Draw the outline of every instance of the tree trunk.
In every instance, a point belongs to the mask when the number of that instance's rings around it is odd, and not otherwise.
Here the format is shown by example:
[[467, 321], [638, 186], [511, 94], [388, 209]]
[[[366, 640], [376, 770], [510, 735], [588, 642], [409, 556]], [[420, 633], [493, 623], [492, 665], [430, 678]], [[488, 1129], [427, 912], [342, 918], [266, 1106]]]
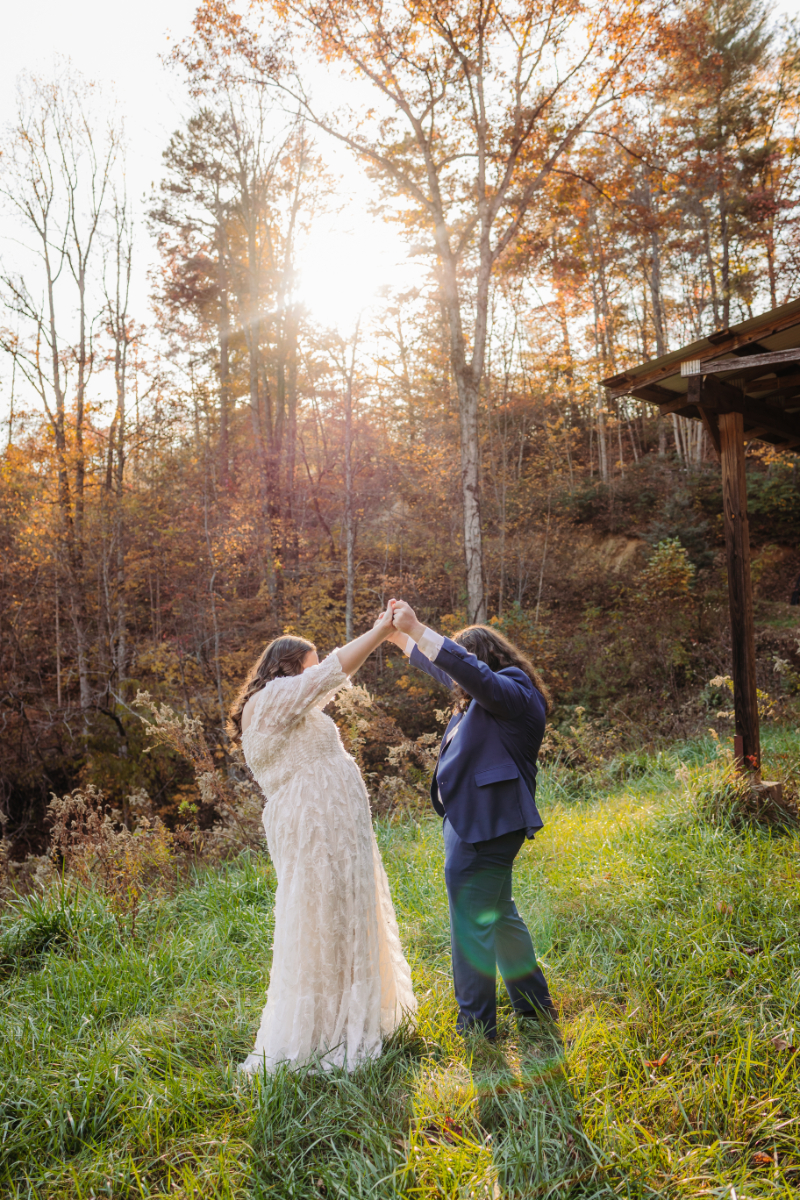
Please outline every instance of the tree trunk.
[[652, 228], [650, 236], [651, 240], [651, 264], [650, 283], [651, 299], [653, 307], [653, 318], [656, 341], [657, 357], [664, 355], [667, 351], [667, 338], [661, 282], [660, 247], [658, 232], [656, 228]]
[[[557, 305], [565, 363], [565, 376], [567, 385], [568, 407], [567, 418], [564, 422], [563, 436], [566, 441], [566, 451], [570, 481], [570, 492], [574, 491], [574, 478], [571, 445], [572, 430], [575, 419], [576, 408], [574, 362], [571, 349], [571, 342], [564, 299], [562, 292], [554, 281], [557, 299]], [[554, 265], [558, 251], [555, 234], [553, 240], [553, 259]]]
[[296, 579], [299, 568], [300, 549], [295, 514], [295, 486], [297, 443], [297, 415], [298, 393], [297, 366], [297, 325], [293, 322], [291, 345], [288, 366], [287, 391], [287, 414], [284, 459], [285, 514], [286, 532], [286, 560], [292, 580]]
[[774, 214], [769, 213], [766, 223], [765, 246], [770, 294], [771, 308], [777, 307], [777, 277], [775, 255], [775, 223]]
[[540, 570], [538, 585], [537, 600], [534, 623], [538, 630], [540, 608], [547, 552], [551, 514], [551, 496], [549, 493], [548, 498], [548, 507], [547, 518]]
[[219, 405], [220, 422], [219, 429], [219, 446], [220, 476], [223, 489], [227, 490], [230, 485], [229, 471], [230, 467], [229, 430], [231, 399], [230, 352], [230, 321], [229, 300], [226, 282], [223, 281], [220, 291], [218, 328], [219, 350], [219, 382], [220, 386]]
[[113, 539], [116, 560], [115, 601], [116, 613], [111, 638], [112, 660], [118, 687], [124, 683], [128, 659], [124, 492], [124, 483], [126, 460], [128, 353], [132, 341], [128, 310], [132, 264], [133, 241], [126, 201], [115, 206], [115, 254], [113, 295], [107, 295], [110, 323], [114, 339], [114, 371], [117, 404], [108, 453], [113, 457]]
[[62, 658], [60, 616], [59, 581], [57, 573], [55, 579], [55, 628], [56, 650], [56, 673], [57, 695], [57, 708], [60, 710], [62, 706]]
[[353, 440], [352, 417], [352, 370], [347, 376], [345, 388], [345, 429], [344, 462], [345, 488], [345, 515], [346, 572], [345, 631], [345, 639], [348, 643], [353, 637], [353, 625], [355, 574], [355, 522], [353, 488], [352, 445]]
[[705, 255], [712, 300], [712, 308], [715, 327], [718, 328], [720, 323], [718, 294], [715, 265], [713, 259], [709, 223], [705, 210], [703, 210], [702, 223]]
[[609, 484], [609, 475], [604, 404], [604, 399], [601, 392], [596, 404], [596, 422], [599, 468], [601, 479], [604, 483]]
[[[277, 593], [274, 566], [274, 546], [270, 507], [269, 451], [262, 422], [260, 374], [260, 321], [257, 248], [255, 229], [255, 214], [247, 213], [248, 229], [247, 248], [247, 296], [246, 309], [248, 316], [244, 331], [248, 354], [248, 368], [249, 402], [253, 447], [256, 453], [259, 482], [259, 500], [264, 541], [264, 570], [271, 607], [273, 622], [277, 625]], [[271, 432], [269, 426], [266, 431], [268, 439]]]
[[755, 644], [744, 451], [743, 416], [737, 412], [719, 414], [723, 495], [723, 510], [727, 563], [732, 646], [732, 668], [736, 735], [742, 738], [744, 763], [754, 771], [760, 770], [760, 737], [757, 698]]
[[[486, 619], [486, 608], [483, 573], [483, 556], [480, 499], [479, 402], [479, 381], [482, 377], [488, 309], [488, 292], [485, 280], [478, 289], [477, 307], [485, 311], [476, 318], [476, 337], [471, 363], [467, 362], [466, 349], [454, 262], [445, 235], [437, 238], [442, 262], [441, 274], [448, 322], [451, 367], [456, 383], [459, 406], [460, 445], [467, 611], [467, 623], [483, 623]], [[475, 367], [479, 363], [480, 369], [476, 376]]]
[[673, 430], [677, 456], [680, 462], [685, 462], [685, 458], [681, 428], [678, 417], [673, 412], [672, 416]]
[[667, 450], [665, 418], [661, 415], [660, 408], [657, 418], [658, 456], [659, 459], [665, 459]]
[[730, 324], [731, 290], [730, 281], [730, 244], [727, 199], [724, 187], [720, 183], [719, 206], [721, 253], [721, 277], [720, 281], [722, 296], [722, 329], [728, 329]]
[[486, 619], [486, 607], [483, 576], [483, 556], [480, 499], [480, 469], [478, 415], [478, 387], [470, 380], [463, 389], [463, 398], [460, 405], [461, 479], [464, 514], [464, 542], [467, 596], [467, 623], [483, 623]]

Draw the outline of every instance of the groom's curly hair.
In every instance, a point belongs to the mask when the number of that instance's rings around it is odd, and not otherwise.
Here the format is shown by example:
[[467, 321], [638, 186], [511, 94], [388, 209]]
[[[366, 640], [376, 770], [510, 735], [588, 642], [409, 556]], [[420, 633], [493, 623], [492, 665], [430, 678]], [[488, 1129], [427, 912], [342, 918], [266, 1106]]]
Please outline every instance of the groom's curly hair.
[[[517, 667], [527, 675], [544, 699], [546, 715], [550, 712], [552, 701], [550, 693], [540, 674], [525, 654], [507, 638], [491, 626], [483, 625], [471, 625], [456, 633], [452, 639], [496, 672], [511, 666]], [[455, 685], [456, 707], [462, 709], [466, 708], [471, 698], [460, 686]]]
[[258, 692], [270, 681], [279, 677], [298, 675], [302, 673], [305, 656], [311, 651], [316, 651], [316, 647], [312, 642], [299, 637], [286, 635], [275, 639], [267, 645], [261, 656], [252, 668], [229, 711], [227, 726], [229, 735], [234, 741], [242, 737], [242, 716], [243, 710], [249, 699]]

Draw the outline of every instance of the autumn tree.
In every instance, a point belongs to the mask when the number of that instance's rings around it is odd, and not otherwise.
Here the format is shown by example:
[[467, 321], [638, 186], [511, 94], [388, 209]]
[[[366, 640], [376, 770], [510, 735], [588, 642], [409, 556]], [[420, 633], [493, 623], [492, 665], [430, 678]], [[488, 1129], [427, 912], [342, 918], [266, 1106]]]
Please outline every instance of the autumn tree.
[[768, 21], [768, 9], [762, 0], [716, 0], [690, 11], [683, 22], [683, 43], [674, 85], [672, 120], [684, 130], [687, 214], [692, 213], [702, 232], [702, 251], [706, 260], [714, 325], [725, 329], [730, 325], [732, 300], [745, 286], [745, 263], [736, 264], [734, 246], [743, 195], [749, 190], [747, 146], [763, 137], [766, 114], [762, 75], [771, 54], [772, 33]]
[[472, 620], [486, 617], [480, 504], [479, 401], [485, 360], [490, 292], [499, 265], [529, 223], [535, 199], [563, 158], [595, 119], [635, 85], [654, 21], [646, 4], [584, 6], [552, 0], [536, 6], [467, 0], [457, 3], [410, 0], [401, 6], [382, 1], [366, 10], [348, 3], [283, 0], [273, 6], [305, 46], [311, 44], [325, 63], [338, 63], [351, 78], [371, 84], [377, 105], [370, 121], [347, 112], [327, 113], [318, 110], [299, 70], [290, 68], [289, 50], [262, 58], [259, 48], [238, 19], [220, 4], [203, 6], [196, 20], [196, 43], [214, 53], [214, 38], [232, 40], [266, 84], [277, 84], [298, 103], [309, 120], [355, 152], [400, 202], [399, 218], [412, 236], [427, 238], [421, 249], [432, 256], [447, 315], [451, 369], [459, 400], [462, 490], [468, 610]]
[[245, 395], [258, 478], [265, 576], [277, 620], [279, 616], [284, 572], [296, 568], [297, 540], [293, 517], [298, 391], [298, 344], [303, 316], [295, 285], [297, 244], [311, 220], [326, 180], [304, 123], [273, 109], [265, 90], [217, 81], [220, 86], [209, 86], [202, 105], [173, 136], [164, 156], [166, 172], [150, 216], [162, 257], [162, 269], [157, 281], [157, 300], [175, 336], [178, 354], [199, 347], [198, 360], [209, 351], [206, 331], [213, 329], [217, 344], [213, 368], [218, 388], [219, 459], [223, 481], [228, 487], [229, 431], [237, 397]]
[[122, 135], [116, 119], [98, 116], [94, 86], [63, 68], [51, 82], [31, 75], [22, 79], [16, 120], [6, 141], [0, 189], [20, 229], [25, 249], [18, 270], [6, 269], [2, 279], [2, 304], [14, 323], [0, 330], [0, 344], [42, 406], [52, 435], [57, 475], [58, 546], [56, 556], [60, 587], [62, 575], [73, 634], [81, 705], [85, 713], [95, 701], [86, 557], [86, 488], [90, 432], [88, 388], [96, 365], [96, 337], [104, 318], [102, 233], [114, 206], [112, 183], [122, 155]]

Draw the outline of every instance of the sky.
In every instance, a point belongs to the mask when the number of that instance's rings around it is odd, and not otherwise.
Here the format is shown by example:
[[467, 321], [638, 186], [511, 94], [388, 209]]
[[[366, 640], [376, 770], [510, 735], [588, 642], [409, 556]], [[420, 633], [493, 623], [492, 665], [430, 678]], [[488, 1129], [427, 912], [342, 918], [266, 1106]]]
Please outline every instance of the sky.
[[[0, 41], [0, 134], [15, 118], [17, 77], [24, 71], [51, 76], [59, 55], [69, 59], [76, 69], [115, 95], [125, 119], [128, 147], [128, 191], [138, 211], [139, 240], [131, 310], [138, 321], [149, 322], [147, 271], [156, 261], [155, 250], [142, 221], [149, 195], [162, 176], [161, 156], [172, 132], [181, 125], [191, 107], [184, 81], [162, 62], [173, 44], [189, 34], [197, 0], [140, 0], [132, 7], [91, 0], [5, 0]], [[386, 285], [408, 287], [421, 280], [420, 259], [410, 260], [397, 232], [369, 212], [371, 191], [360, 167], [343, 147], [322, 141], [319, 149], [340, 181], [341, 212], [318, 221], [300, 256], [301, 294], [317, 321], [347, 336], [353, 330], [360, 311], [373, 305]], [[313, 88], [324, 105], [334, 104], [342, 84], [320, 66]], [[14, 251], [7, 217], [0, 212], [0, 259], [8, 264]], [[0, 418], [7, 401], [7, 363], [0, 362]], [[777, 0], [776, 12], [790, 13], [797, 0]]]
[[[161, 155], [173, 131], [180, 126], [189, 110], [188, 93], [181, 77], [161, 61], [173, 44], [189, 34], [196, 0], [140, 0], [128, 7], [95, 0], [30, 0], [14, 4], [6, 0], [0, 44], [0, 129], [13, 122], [16, 108], [16, 81], [22, 71], [51, 76], [59, 56], [70, 59], [72, 66], [116, 97], [124, 116], [128, 145], [127, 168], [129, 192], [142, 215], [150, 189], [162, 176]], [[301, 293], [320, 323], [338, 328], [346, 335], [362, 307], [369, 306], [384, 285], [405, 281], [405, 251], [399, 237], [369, 213], [370, 187], [347, 151], [333, 145], [319, 147], [341, 182], [347, 202], [339, 214], [320, 221], [301, 256]], [[140, 220], [139, 257], [133, 291], [133, 309], [139, 319], [147, 320], [147, 269], [155, 260], [154, 250]], [[0, 213], [0, 257], [8, 225]], [[319, 80], [326, 98], [335, 96], [328, 80]]]
[[134, 6], [113, 5], [99, 0], [31, 0], [14, 4], [10, 0], [4, 5], [3, 35], [0, 39], [0, 126], [13, 122], [16, 109], [16, 81], [22, 71], [50, 76], [59, 55], [69, 59], [80, 72], [116, 94], [125, 115], [129, 147], [129, 172], [140, 194], [160, 177], [160, 156], [172, 130], [179, 124], [186, 104], [181, 84], [159, 60], [159, 55], [170, 52], [170, 35], [177, 40], [189, 29], [195, 6], [194, 0], [138, 0]]

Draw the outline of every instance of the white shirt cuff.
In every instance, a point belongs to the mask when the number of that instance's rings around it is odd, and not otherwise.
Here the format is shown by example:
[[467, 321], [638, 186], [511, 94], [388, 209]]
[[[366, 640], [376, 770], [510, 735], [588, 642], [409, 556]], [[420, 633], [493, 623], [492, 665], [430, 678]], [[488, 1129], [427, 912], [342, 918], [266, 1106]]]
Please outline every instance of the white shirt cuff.
[[432, 662], [435, 661], [444, 643], [444, 636], [426, 627], [418, 643], [418, 647], [421, 653]]
[[406, 635], [406, 642], [404, 648], [404, 652], [409, 658], [413, 649], [416, 644], [410, 636], [411, 635]]

